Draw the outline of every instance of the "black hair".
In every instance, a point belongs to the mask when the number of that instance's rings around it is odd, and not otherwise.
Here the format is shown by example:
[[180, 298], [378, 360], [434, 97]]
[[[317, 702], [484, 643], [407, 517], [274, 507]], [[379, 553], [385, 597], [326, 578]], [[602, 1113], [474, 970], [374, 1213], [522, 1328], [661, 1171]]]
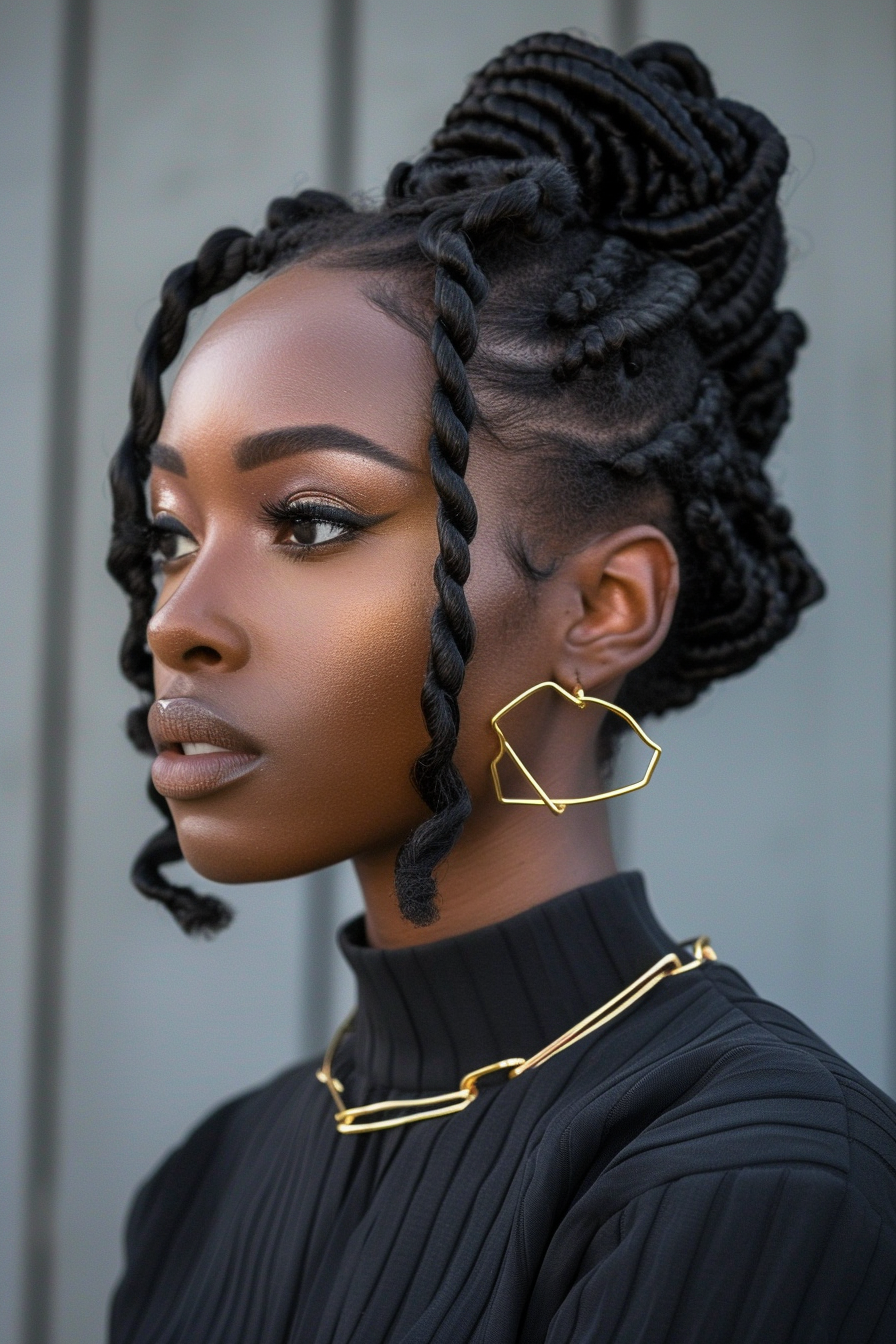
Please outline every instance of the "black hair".
[[[453, 760], [459, 725], [458, 700], [476, 631], [464, 594], [477, 515], [465, 478], [471, 433], [521, 459], [514, 487], [531, 507], [529, 536], [511, 539], [512, 552], [532, 584], [551, 571], [558, 547], [573, 546], [596, 520], [654, 517], [674, 541], [682, 566], [682, 589], [671, 631], [657, 655], [627, 677], [619, 702], [638, 717], [690, 704], [713, 680], [744, 671], [793, 629], [801, 609], [823, 596], [823, 584], [792, 535], [790, 515], [776, 499], [764, 463], [789, 413], [788, 376], [806, 332], [798, 315], [773, 307], [787, 256], [776, 191], [787, 162], [787, 146], [775, 127], [755, 109], [717, 97], [708, 71], [686, 46], [654, 42], [621, 57], [577, 37], [549, 32], [510, 46], [475, 76], [420, 160], [394, 168], [380, 206], [356, 208], [331, 193], [308, 191], [272, 202], [259, 235], [229, 228], [211, 235], [194, 261], [171, 272], [140, 353], [131, 396], [131, 423], [110, 469], [115, 519], [108, 567], [130, 598], [130, 620], [121, 651], [121, 669], [144, 697], [127, 722], [134, 745], [151, 753], [146, 718], [153, 676], [145, 632], [155, 599], [145, 495], [149, 454], [164, 415], [161, 376], [181, 349], [190, 312], [247, 275], [263, 275], [305, 259], [369, 271], [378, 301], [429, 332], [436, 371], [429, 452], [438, 505], [437, 594], [421, 705], [431, 744], [414, 766], [413, 782], [432, 813], [405, 842], [396, 862], [396, 891], [403, 914], [418, 925], [437, 918], [434, 870], [448, 854], [471, 810], [469, 794]], [[224, 903], [168, 882], [160, 868], [181, 855], [166, 801], [149, 787], [168, 824], [142, 851], [132, 870], [137, 889], [165, 904], [187, 932], [217, 930], [231, 918]]]

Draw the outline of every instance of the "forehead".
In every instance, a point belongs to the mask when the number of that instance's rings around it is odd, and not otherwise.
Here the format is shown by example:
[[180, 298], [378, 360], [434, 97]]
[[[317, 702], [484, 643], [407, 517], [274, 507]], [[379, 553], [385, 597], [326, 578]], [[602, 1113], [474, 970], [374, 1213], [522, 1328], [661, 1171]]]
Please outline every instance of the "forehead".
[[305, 263], [273, 276], [231, 305], [198, 341], [175, 380], [161, 438], [184, 449], [204, 425], [232, 438], [288, 425], [335, 423], [382, 442], [411, 435], [417, 440], [426, 423], [434, 371], [426, 344], [374, 304], [363, 292], [364, 275], [351, 271], [330, 269]]

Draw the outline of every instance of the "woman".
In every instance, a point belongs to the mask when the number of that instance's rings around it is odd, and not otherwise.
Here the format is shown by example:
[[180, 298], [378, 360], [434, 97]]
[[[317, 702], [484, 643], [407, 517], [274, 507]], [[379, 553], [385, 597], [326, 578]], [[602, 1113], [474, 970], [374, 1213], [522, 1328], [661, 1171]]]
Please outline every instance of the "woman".
[[[758, 111], [717, 98], [707, 71], [685, 47], [653, 43], [622, 59], [573, 37], [547, 34], [521, 41], [479, 72], [419, 162], [394, 169], [381, 208], [360, 210], [319, 191], [273, 202], [260, 235], [224, 229], [169, 278], [137, 365], [131, 426], [111, 469], [116, 513], [110, 568], [132, 599], [122, 667], [145, 697], [129, 724], [135, 745], [154, 754], [152, 794], [168, 822], [137, 859], [134, 881], [191, 932], [219, 930], [230, 918], [222, 902], [171, 884], [160, 869], [182, 855], [206, 878], [235, 882], [285, 878], [352, 857], [367, 910], [340, 938], [358, 981], [358, 1012], [325, 1056], [216, 1111], [143, 1187], [130, 1219], [127, 1268], [112, 1311], [114, 1344], [531, 1342], [882, 1340], [896, 1339], [896, 1117], [891, 1103], [787, 1013], [764, 1002], [702, 942], [680, 949], [654, 920], [638, 875], [616, 873], [603, 799], [617, 735], [635, 729], [647, 743], [646, 781], [658, 756], [639, 719], [691, 703], [713, 680], [745, 670], [789, 632], [823, 585], [796, 542], [763, 466], [788, 413], [787, 379], [804, 332], [798, 316], [773, 308], [785, 257], [776, 190], [787, 159], [783, 139]], [[178, 354], [191, 310], [250, 275], [266, 277], [219, 318], [185, 360], [165, 409], [159, 379]]]

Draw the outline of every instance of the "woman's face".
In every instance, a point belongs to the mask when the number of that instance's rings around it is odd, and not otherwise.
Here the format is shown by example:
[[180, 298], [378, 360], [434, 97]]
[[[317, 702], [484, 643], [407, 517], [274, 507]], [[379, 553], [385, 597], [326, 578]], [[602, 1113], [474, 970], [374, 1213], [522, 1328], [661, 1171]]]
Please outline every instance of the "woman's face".
[[[157, 695], [149, 725], [159, 752], [153, 767], [155, 785], [169, 799], [185, 858], [207, 878], [235, 882], [275, 879], [306, 872], [349, 857], [395, 850], [427, 812], [410, 783], [410, 768], [429, 740], [419, 708], [435, 597], [431, 571], [437, 552], [435, 494], [427, 463], [433, 364], [425, 344], [364, 297], [356, 273], [300, 265], [269, 280], [233, 305], [198, 343], [177, 378], [153, 458], [151, 494], [162, 562], [161, 593], [149, 630]], [[473, 454], [468, 477], [481, 514], [467, 593], [480, 633], [462, 699], [462, 738], [458, 759], [477, 807], [490, 807], [491, 714], [545, 672], [534, 646], [532, 599], [506, 555], [503, 491], [487, 454]]]

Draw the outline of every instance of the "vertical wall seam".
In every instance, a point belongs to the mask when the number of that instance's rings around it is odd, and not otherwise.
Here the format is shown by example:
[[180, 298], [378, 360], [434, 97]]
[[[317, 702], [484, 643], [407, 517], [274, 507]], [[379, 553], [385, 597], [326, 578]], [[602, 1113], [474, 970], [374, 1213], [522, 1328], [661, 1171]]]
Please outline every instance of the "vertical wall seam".
[[75, 499], [84, 273], [86, 182], [90, 79], [91, 0], [65, 0], [62, 18], [55, 194], [53, 273], [44, 497], [46, 501], [38, 716], [37, 801], [33, 871], [33, 985], [31, 1002], [22, 1344], [49, 1344], [52, 1334], [55, 1276], [65, 917], [65, 891], [71, 740], [71, 615], [74, 592]]
[[[889, 1011], [885, 1028], [887, 1034], [886, 1049], [888, 1074], [887, 1085], [890, 1096], [896, 1097], [896, 973], [893, 969], [896, 965], [896, 830], [892, 830], [889, 850], [889, 939], [890, 955], [888, 964], [889, 986], [887, 997]], [[896, 792], [896, 732], [891, 718], [890, 747], [891, 772], [890, 777], [890, 797], [892, 801]], [[891, 651], [891, 669], [896, 669], [896, 646]], [[894, 333], [896, 333], [896, 306], [891, 311]], [[896, 683], [892, 687], [892, 692], [896, 697]], [[890, 449], [896, 451], [896, 439]], [[891, 551], [891, 565], [896, 557]], [[896, 251], [896, 236], [892, 241]], [[896, 198], [892, 203], [896, 208]]]
[[635, 46], [641, 36], [640, 25], [641, 16], [639, 0], [610, 0], [609, 10], [610, 44], [617, 53], [623, 54]]
[[[327, 187], [343, 195], [351, 193], [355, 185], [357, 113], [357, 77], [359, 22], [359, 0], [328, 0], [327, 27], [326, 76], [324, 102], [324, 174]], [[331, 1029], [335, 995], [333, 958], [330, 954], [338, 900], [338, 870], [330, 868], [311, 875], [305, 882], [302, 897], [308, 904], [304, 928], [304, 947], [301, 968], [300, 1004], [302, 1049], [312, 1054], [322, 1048]]]
[[356, 135], [357, 67], [359, 27], [359, 0], [329, 0], [325, 121], [325, 172], [329, 189], [344, 195], [354, 190]]

